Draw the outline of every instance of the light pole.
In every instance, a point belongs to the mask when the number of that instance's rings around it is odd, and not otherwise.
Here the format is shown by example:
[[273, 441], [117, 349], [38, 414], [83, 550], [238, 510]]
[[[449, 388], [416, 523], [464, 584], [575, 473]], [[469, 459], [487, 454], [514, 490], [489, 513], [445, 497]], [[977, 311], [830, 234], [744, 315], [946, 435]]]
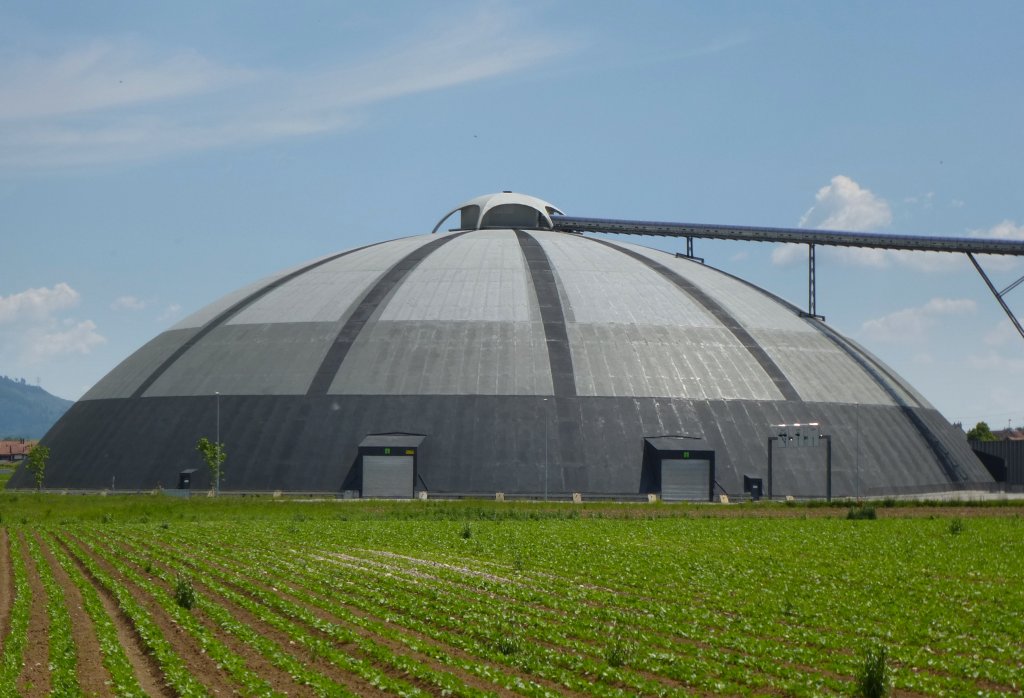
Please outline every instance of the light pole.
[[221, 465], [220, 454], [221, 450], [220, 435], [220, 412], [219, 399], [220, 395], [219, 391], [215, 391], [216, 401], [216, 450], [215, 455], [217, 467], [216, 473], [215, 494], [219, 497], [220, 469]]
[[[548, 447], [549, 425], [548, 427], [549, 417], [547, 405], [545, 403], [544, 418], [545, 433], [544, 438], [544, 501], [548, 501]], [[548, 404], [548, 398], [544, 398], [543, 401]]]

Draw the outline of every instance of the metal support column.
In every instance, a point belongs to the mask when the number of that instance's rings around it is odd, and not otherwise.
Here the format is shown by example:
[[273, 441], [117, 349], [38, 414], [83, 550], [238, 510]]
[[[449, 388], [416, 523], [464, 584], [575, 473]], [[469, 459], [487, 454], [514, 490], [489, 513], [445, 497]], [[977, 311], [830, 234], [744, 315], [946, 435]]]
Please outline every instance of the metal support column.
[[972, 253], [968, 252], [966, 254], [1010, 320], [1015, 327], [1023, 339], [1024, 337], [1024, 328], [1005, 302], [1003, 298], [1005, 295], [1014, 289], [1024, 281], [1024, 277], [1022, 277], [1010, 285], [1001, 292], [996, 289]]
[[808, 298], [807, 311], [799, 313], [803, 317], [808, 317], [825, 321], [824, 317], [817, 314], [816, 309], [816, 247], [814, 243], [808, 243]]
[[778, 437], [773, 436], [768, 438], [767, 443], [767, 489], [766, 494], [768, 501], [772, 500], [773, 453], [773, 442], [777, 440]]
[[693, 243], [693, 237], [687, 237], [687, 250], [686, 254], [688, 258], [693, 258], [694, 254]]
[[808, 280], [808, 314], [812, 317], [816, 317], [816, 299], [815, 276], [815, 244], [808, 244], [808, 264], [809, 262], [808, 271], [809, 275]]

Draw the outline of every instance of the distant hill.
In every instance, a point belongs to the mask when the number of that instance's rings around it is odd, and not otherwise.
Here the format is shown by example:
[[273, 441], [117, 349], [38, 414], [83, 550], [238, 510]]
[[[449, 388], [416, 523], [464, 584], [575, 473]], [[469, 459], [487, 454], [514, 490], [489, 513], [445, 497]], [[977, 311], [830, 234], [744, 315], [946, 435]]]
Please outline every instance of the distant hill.
[[46, 432], [74, 403], [52, 395], [38, 386], [30, 385], [21, 380], [14, 380], [0, 375], [0, 438], [11, 436], [35, 439], [41, 438]]

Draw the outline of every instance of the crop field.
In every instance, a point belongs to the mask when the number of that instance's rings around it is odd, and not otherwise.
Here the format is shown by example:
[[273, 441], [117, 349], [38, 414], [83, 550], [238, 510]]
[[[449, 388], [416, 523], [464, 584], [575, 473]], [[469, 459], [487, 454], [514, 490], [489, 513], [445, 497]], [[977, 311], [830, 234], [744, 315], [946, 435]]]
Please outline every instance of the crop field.
[[853, 695], [869, 652], [883, 650], [894, 692], [902, 696], [1020, 695], [1024, 671], [1024, 508], [920, 508], [882, 510], [876, 520], [847, 520], [846, 508], [601, 505], [482, 503], [312, 503], [173, 501], [148, 496], [92, 498], [6, 494], [0, 500], [0, 696], [468, 696]]

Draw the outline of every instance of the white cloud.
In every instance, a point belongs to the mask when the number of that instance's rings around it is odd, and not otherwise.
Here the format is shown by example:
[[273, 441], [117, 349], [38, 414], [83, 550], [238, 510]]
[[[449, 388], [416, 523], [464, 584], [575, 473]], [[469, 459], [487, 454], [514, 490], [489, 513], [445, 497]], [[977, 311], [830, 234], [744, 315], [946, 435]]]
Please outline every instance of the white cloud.
[[360, 121], [360, 111], [376, 103], [418, 93], [439, 90], [528, 69], [574, 48], [571, 37], [554, 37], [532, 27], [528, 33], [514, 11], [488, 4], [483, 10], [449, 22], [445, 28], [430, 27], [421, 37], [396, 38], [393, 45], [381, 47], [377, 55], [320, 69], [299, 68], [290, 73], [224, 66], [191, 50], [160, 51], [133, 43], [106, 41], [68, 49], [60, 55], [17, 57], [0, 72], [0, 117], [5, 123], [0, 132], [0, 168], [12, 170], [51, 168], [140, 160], [188, 151], [265, 142], [347, 129]]
[[808, 254], [807, 245], [782, 243], [775, 246], [771, 253], [771, 260], [773, 265], [780, 266], [789, 266], [807, 260]]
[[969, 299], [956, 299], [934, 298], [922, 306], [904, 309], [864, 322], [861, 327], [861, 335], [870, 340], [880, 342], [902, 342], [923, 340], [929, 331], [937, 322], [937, 318], [944, 316], [969, 314], [975, 311], [976, 303]]
[[54, 56], [25, 55], [0, 64], [0, 120], [31, 119], [77, 114], [182, 97], [210, 91], [256, 78], [252, 72], [219, 66], [191, 50], [177, 51], [164, 56], [155, 55], [137, 42], [120, 42], [98, 40], [83, 46], [74, 47]]
[[173, 303], [168, 305], [158, 318], [159, 322], [166, 322], [179, 316], [182, 310], [182, 305], [175, 303]]
[[1013, 221], [1009, 220], [1005, 220], [986, 230], [972, 230], [970, 234], [975, 237], [1000, 239], [1009, 240], [1024, 240], [1024, 225], [1018, 225]]
[[994, 328], [983, 337], [983, 341], [987, 345], [995, 347], [1003, 346], [1022, 341], [1021, 337], [1015, 328], [1008, 319], [1004, 319], [997, 324]]
[[78, 305], [80, 301], [80, 294], [66, 283], [61, 282], [50, 288], [36, 288], [0, 297], [0, 363], [23, 366], [35, 365], [48, 359], [69, 353], [88, 354], [96, 346], [102, 344], [107, 340], [97, 331], [97, 327], [92, 320], [62, 319], [58, 316], [63, 312]]
[[87, 354], [96, 346], [106, 342], [106, 338], [98, 333], [96, 325], [90, 319], [75, 323], [66, 323], [66, 329], [42, 333], [32, 338], [27, 348], [29, 361], [36, 361], [60, 355], [72, 353], [79, 354]]
[[[972, 355], [968, 357], [967, 363], [970, 368], [977, 370], [991, 371], [997, 374], [1024, 375], [1024, 359], [1018, 356], [1007, 357], [992, 351], [988, 353], [981, 355]], [[1019, 407], [1020, 396], [1018, 393], [1015, 397], [1015, 403]], [[997, 379], [998, 375], [992, 378]]]
[[6, 296], [0, 296], [0, 324], [22, 321], [42, 321], [58, 311], [74, 307], [79, 301], [79, 293], [62, 281], [51, 288], [35, 288]]
[[144, 309], [147, 306], [145, 302], [131, 295], [118, 297], [111, 305], [112, 310], [131, 310], [135, 311]]
[[[843, 175], [835, 175], [829, 184], [819, 189], [815, 196], [815, 203], [800, 219], [799, 226], [804, 227], [861, 232], [875, 230], [891, 223], [892, 213], [888, 203], [860, 185], [850, 177]], [[864, 266], [878, 267], [886, 265], [884, 252], [878, 250], [849, 248], [831, 251], [841, 260]], [[774, 248], [771, 255], [772, 263], [777, 266], [786, 266], [807, 259], [806, 245], [782, 244]]]
[[949, 253], [914, 251], [899, 251], [868, 248], [829, 248], [827, 253], [830, 258], [846, 265], [882, 269], [898, 266], [925, 272], [947, 272], [965, 268], [970, 265], [962, 255]]
[[820, 188], [815, 197], [815, 204], [804, 214], [799, 223], [800, 227], [854, 231], [867, 231], [876, 230], [891, 223], [892, 214], [888, 203], [862, 187], [854, 180], [844, 175], [834, 176], [829, 185]]
[[[976, 229], [969, 231], [969, 236], [973, 237], [1006, 240], [1024, 240], [1024, 225], [1019, 225], [1010, 220], [1005, 220], [987, 229]], [[1014, 257], [998, 255], [979, 255], [979, 262], [987, 273], [991, 271], [1006, 271], [1017, 270], [1021, 267], [1019, 257]], [[999, 283], [993, 280], [998, 287]]]

